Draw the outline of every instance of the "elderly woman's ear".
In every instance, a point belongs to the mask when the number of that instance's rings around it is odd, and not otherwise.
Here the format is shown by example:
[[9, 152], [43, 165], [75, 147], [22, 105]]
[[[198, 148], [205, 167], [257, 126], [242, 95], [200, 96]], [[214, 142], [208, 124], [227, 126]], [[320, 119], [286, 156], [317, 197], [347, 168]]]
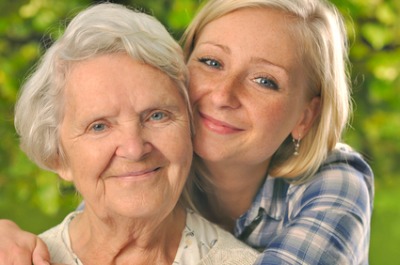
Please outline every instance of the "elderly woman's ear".
[[64, 180], [68, 181], [72, 181], [73, 179], [71, 172], [68, 169], [68, 168], [61, 166], [60, 166], [56, 169], [55, 170], [59, 177], [63, 179]]
[[52, 160], [50, 164], [52, 169], [58, 176], [64, 180], [68, 181], [72, 181], [73, 179], [72, 174], [68, 168], [66, 164], [65, 159], [60, 153], [60, 150], [57, 154], [57, 157], [53, 159]]

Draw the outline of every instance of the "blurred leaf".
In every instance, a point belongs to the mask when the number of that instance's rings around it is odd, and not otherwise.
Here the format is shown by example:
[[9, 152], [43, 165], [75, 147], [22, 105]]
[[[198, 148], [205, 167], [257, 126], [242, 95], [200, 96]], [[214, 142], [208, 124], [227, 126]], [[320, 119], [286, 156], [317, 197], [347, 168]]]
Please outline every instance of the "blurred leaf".
[[56, 214], [59, 208], [60, 204], [60, 193], [58, 189], [59, 185], [58, 186], [59, 181], [57, 176], [53, 173], [42, 171], [36, 177], [36, 181], [38, 189], [37, 191], [36, 200], [37, 205], [41, 208], [43, 212], [47, 214], [52, 215]]
[[372, 23], [367, 23], [361, 27], [361, 32], [363, 36], [372, 46], [375, 50], [379, 50], [390, 43], [394, 41], [393, 31], [385, 26], [383, 25]]
[[398, 15], [399, 14], [396, 14], [394, 9], [392, 8], [394, 7], [389, 6], [389, 3], [383, 3], [377, 7], [376, 15], [380, 22], [381, 22], [386, 25], [393, 25], [396, 23], [396, 19]]

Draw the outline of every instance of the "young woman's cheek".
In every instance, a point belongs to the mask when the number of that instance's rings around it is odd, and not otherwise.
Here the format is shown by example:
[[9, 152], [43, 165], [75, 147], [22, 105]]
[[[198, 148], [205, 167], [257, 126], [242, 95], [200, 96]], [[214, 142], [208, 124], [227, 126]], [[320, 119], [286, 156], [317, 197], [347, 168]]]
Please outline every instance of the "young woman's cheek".
[[189, 67], [190, 74], [189, 91], [189, 95], [191, 103], [192, 104], [193, 104], [198, 100], [201, 88], [201, 84], [200, 81], [201, 79], [199, 75], [198, 70], [194, 67]]

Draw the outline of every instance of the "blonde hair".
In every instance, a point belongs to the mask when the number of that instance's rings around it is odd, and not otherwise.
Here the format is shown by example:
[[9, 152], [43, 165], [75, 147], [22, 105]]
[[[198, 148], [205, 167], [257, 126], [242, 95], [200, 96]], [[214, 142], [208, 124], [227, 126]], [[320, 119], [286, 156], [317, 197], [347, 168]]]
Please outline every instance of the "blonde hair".
[[351, 110], [350, 88], [347, 68], [348, 58], [347, 41], [343, 18], [335, 7], [327, 1], [321, 0], [213, 0], [207, 2], [197, 14], [187, 29], [182, 38], [183, 47], [186, 60], [189, 58], [196, 44], [196, 40], [206, 25], [215, 20], [229, 13], [246, 8], [269, 8], [279, 10], [288, 15], [293, 39], [297, 41], [299, 49], [299, 55], [307, 70], [310, 87], [315, 95], [321, 96], [321, 112], [311, 129], [301, 141], [299, 156], [293, 156], [293, 145], [291, 135], [286, 139], [274, 155], [268, 173], [272, 176], [289, 178], [299, 183], [305, 181], [313, 176], [321, 164], [326, 158], [328, 153], [340, 141], [342, 133], [348, 122], [348, 117]]

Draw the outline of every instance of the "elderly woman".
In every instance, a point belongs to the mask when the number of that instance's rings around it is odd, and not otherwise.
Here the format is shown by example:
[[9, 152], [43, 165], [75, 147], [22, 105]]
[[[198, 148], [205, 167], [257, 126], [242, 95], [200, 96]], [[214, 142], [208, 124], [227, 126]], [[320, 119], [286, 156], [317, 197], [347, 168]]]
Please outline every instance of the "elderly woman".
[[159, 22], [147, 15], [113, 4], [101, 4], [83, 11], [72, 20], [62, 37], [47, 51], [37, 69], [23, 87], [16, 108], [16, 127], [21, 139], [21, 146], [28, 156], [40, 166], [58, 173], [61, 178], [73, 182], [86, 203], [86, 209], [69, 214], [61, 224], [40, 235], [49, 248], [52, 262], [72, 264], [252, 264], [257, 256], [256, 252], [238, 241], [231, 235], [185, 208], [191, 203], [186, 196], [181, 196], [191, 166], [192, 154], [190, 106], [186, 89], [186, 68], [178, 45]]

